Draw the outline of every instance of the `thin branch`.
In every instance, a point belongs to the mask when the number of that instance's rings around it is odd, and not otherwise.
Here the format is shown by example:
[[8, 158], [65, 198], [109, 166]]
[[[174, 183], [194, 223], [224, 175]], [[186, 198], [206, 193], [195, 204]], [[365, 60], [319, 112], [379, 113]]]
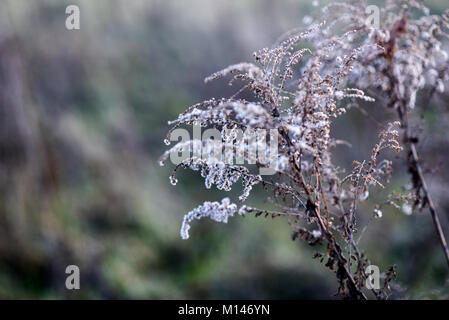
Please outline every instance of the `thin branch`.
[[[443, 230], [440, 222], [439, 217], [434, 205], [426, 182], [423, 174], [415, 144], [417, 140], [411, 135], [409, 126], [408, 115], [408, 107], [406, 101], [403, 100], [392, 94], [393, 98], [390, 102], [390, 106], [395, 106], [397, 102], [396, 109], [401, 125], [404, 130], [404, 142], [407, 146], [409, 151], [408, 162], [409, 168], [418, 197], [421, 189], [424, 195], [423, 206], [427, 205], [436, 229], [440, 243], [443, 249], [448, 266], [449, 268], [449, 251]], [[400, 35], [403, 32], [399, 32], [391, 39], [393, 40], [386, 55], [387, 62], [389, 66], [388, 71], [388, 76], [390, 79], [392, 84], [391, 93], [396, 92], [399, 82], [393, 71], [392, 61], [395, 52], [394, 48], [396, 44], [395, 37]], [[402, 20], [398, 21], [395, 26], [401, 26], [405, 25], [405, 18], [402, 18]], [[393, 34], [395, 30], [394, 29], [390, 32]]]
[[410, 154], [409, 161], [413, 166], [416, 170], [416, 175], [419, 179], [420, 183], [424, 196], [424, 202], [428, 207], [438, 235], [440, 243], [443, 249], [448, 266], [449, 268], [449, 251], [443, 230], [440, 222], [439, 217], [434, 205], [426, 182], [423, 175], [422, 169], [419, 163], [419, 160], [415, 145], [411, 141], [410, 146]]

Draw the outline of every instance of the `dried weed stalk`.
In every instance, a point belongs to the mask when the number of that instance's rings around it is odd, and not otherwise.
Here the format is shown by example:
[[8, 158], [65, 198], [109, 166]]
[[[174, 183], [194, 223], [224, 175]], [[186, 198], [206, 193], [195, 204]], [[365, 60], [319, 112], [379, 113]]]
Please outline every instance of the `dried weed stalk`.
[[[267, 192], [273, 192], [273, 202], [280, 208], [275, 212], [243, 205], [239, 207], [226, 198], [219, 202], [207, 202], [185, 215], [180, 236], [188, 239], [191, 220], [207, 217], [225, 224], [230, 216], [249, 213], [273, 217], [286, 216], [293, 227], [293, 239], [301, 238], [311, 246], [322, 245], [326, 250], [315, 255], [326, 267], [335, 272], [338, 282], [338, 293], [342, 298], [366, 299], [365, 282], [367, 278], [365, 269], [370, 263], [354, 239], [357, 226], [358, 204], [389, 182], [392, 171], [392, 161], [379, 158], [383, 150], [390, 149], [400, 153], [399, 133], [396, 127], [401, 127], [415, 193], [411, 197], [415, 206], [428, 207], [434, 220], [447, 256], [447, 248], [438, 218], [422, 173], [415, 144], [419, 139], [411, 133], [407, 115], [415, 109], [417, 93], [426, 86], [444, 91], [443, 81], [448, 79], [448, 56], [442, 49], [441, 39], [447, 36], [449, 12], [442, 16], [432, 16], [418, 1], [387, 1], [381, 11], [381, 26], [377, 30], [366, 26], [365, 1], [348, 1], [327, 5], [323, 11], [330, 23], [316, 23], [303, 32], [292, 32], [283, 37], [271, 48], [265, 48], [255, 53], [255, 63], [242, 63], [231, 66], [206, 78], [206, 82], [227, 76], [232, 76], [231, 84], [240, 81], [245, 84], [232, 98], [212, 99], [192, 106], [170, 123], [175, 128], [182, 125], [197, 123], [204, 127], [220, 127], [225, 143], [234, 143], [237, 129], [275, 129], [279, 134], [276, 174], [272, 176], [253, 175], [246, 166], [229, 164], [226, 160], [210, 163], [198, 157], [190, 157], [177, 166], [200, 171], [208, 188], [215, 184], [218, 189], [229, 190], [238, 180], [242, 180], [244, 188], [240, 201], [245, 201], [254, 185], [262, 184]], [[387, 105], [397, 111], [398, 121], [385, 125], [369, 159], [353, 162], [352, 172], [347, 176], [333, 164], [331, 150], [340, 141], [331, 137], [331, 126], [333, 121], [348, 110], [357, 100], [374, 101], [364, 90], [382, 93]], [[165, 153], [161, 160], [162, 165], [171, 152], [200, 146], [208, 152], [214, 149], [214, 140], [202, 141], [193, 140], [176, 145]], [[377, 299], [387, 298], [390, 292], [389, 283], [396, 273], [393, 266], [384, 275], [384, 287], [371, 290]], [[253, 93], [252, 101], [237, 98], [245, 89]], [[378, 218], [383, 214], [377, 206], [373, 212]], [[248, 155], [243, 147], [243, 155], [246, 161]], [[171, 183], [177, 183], [172, 174]], [[423, 13], [417, 17], [417, 9]], [[394, 204], [394, 198], [386, 202]], [[312, 43], [310, 48], [303, 47]]]

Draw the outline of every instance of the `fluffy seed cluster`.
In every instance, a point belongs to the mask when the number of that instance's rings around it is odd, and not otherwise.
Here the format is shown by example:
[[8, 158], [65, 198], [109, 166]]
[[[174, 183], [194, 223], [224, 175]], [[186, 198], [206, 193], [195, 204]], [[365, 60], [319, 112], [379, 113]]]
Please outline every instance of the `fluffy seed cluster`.
[[[189, 149], [194, 154], [177, 165], [170, 179], [175, 184], [174, 174], [180, 166], [200, 172], [208, 189], [215, 184], [219, 190], [229, 191], [239, 179], [243, 184], [243, 192], [238, 200], [246, 201], [254, 185], [261, 184], [266, 192], [273, 192], [267, 199], [279, 210], [268, 211], [243, 205], [239, 210], [227, 197], [220, 202], [207, 202], [185, 215], [181, 230], [182, 239], [187, 239], [191, 220], [207, 217], [219, 222], [225, 222], [236, 213], [253, 213], [257, 216], [288, 216], [290, 224], [294, 227], [293, 239], [300, 238], [312, 246], [325, 242], [326, 254], [317, 253], [316, 257], [335, 273], [339, 284], [338, 291], [339, 296], [360, 299], [366, 299], [363, 287], [366, 279], [365, 267], [371, 263], [360, 250], [353, 236], [357, 231], [359, 201], [366, 201], [390, 180], [392, 173], [392, 162], [379, 156], [386, 150], [401, 151], [398, 127], [404, 128], [406, 141], [411, 141], [405, 115], [415, 108], [418, 94], [423, 87], [436, 91], [444, 91], [449, 69], [448, 59], [442, 42], [449, 28], [449, 11], [442, 16], [430, 15], [420, 1], [387, 0], [380, 13], [382, 17], [380, 29], [373, 29], [366, 25], [365, 0], [351, 0], [327, 5], [322, 12], [329, 22], [313, 23], [313, 17], [307, 19], [311, 26], [305, 31], [294, 30], [280, 37], [272, 47], [262, 49], [254, 53], [255, 63], [244, 62], [230, 66], [206, 78], [206, 82], [231, 76], [230, 84], [241, 83], [240, 89], [232, 97], [206, 100], [190, 107], [169, 124], [173, 126], [166, 138], [168, 143], [173, 129], [180, 126], [197, 124], [205, 128], [214, 127], [221, 129], [221, 152], [226, 146], [235, 151], [240, 150], [242, 163], [233, 164], [234, 156], [206, 159], [197, 154], [213, 154], [217, 147], [216, 140], [179, 142], [162, 156], [161, 164], [165, 163], [171, 153]], [[379, 138], [367, 160], [354, 161], [348, 175], [332, 162], [332, 148], [345, 142], [332, 137], [332, 123], [360, 102], [364, 104], [375, 101], [372, 95], [386, 100], [385, 105], [398, 110], [398, 121], [383, 125]], [[257, 148], [257, 141], [247, 136], [237, 143], [238, 130], [273, 130], [278, 134], [276, 163], [273, 168], [276, 174], [268, 177], [252, 174], [250, 168], [242, 164], [260, 165], [257, 159], [252, 159], [250, 149]], [[391, 278], [395, 273], [394, 268], [386, 272], [383, 290], [371, 290], [376, 298], [388, 298]], [[411, 214], [413, 209], [409, 204], [417, 199], [417, 195], [405, 201], [402, 209], [405, 214]], [[377, 219], [382, 217], [381, 205], [377, 205], [370, 211]], [[253, 93], [251, 101], [237, 98], [243, 92]], [[386, 203], [402, 208], [391, 197]], [[303, 48], [308, 43], [314, 45], [309, 48]]]
[[425, 88], [441, 92], [445, 90], [445, 81], [449, 80], [449, 60], [443, 41], [449, 39], [449, 9], [442, 16], [430, 15], [428, 8], [424, 6], [422, 1], [415, 1], [387, 0], [380, 11], [380, 25], [377, 29], [366, 24], [365, 2], [360, 0], [353, 0], [343, 3], [331, 3], [322, 9], [333, 21], [318, 38], [328, 34], [345, 34], [344, 45], [332, 53], [338, 58], [356, 45], [363, 48], [362, 58], [354, 62], [351, 74], [347, 78], [359, 88], [377, 88], [386, 93], [392, 102], [390, 107], [399, 108], [400, 104], [405, 102], [408, 108], [414, 109], [418, 91]]
[[228, 218], [233, 216], [237, 211], [237, 205], [230, 202], [230, 198], [223, 198], [221, 203], [217, 202], [209, 202], [207, 201], [185, 215], [183, 220], [181, 229], [180, 234], [183, 239], [189, 239], [189, 234], [190, 224], [194, 219], [198, 220], [207, 217], [217, 222], [228, 223]]

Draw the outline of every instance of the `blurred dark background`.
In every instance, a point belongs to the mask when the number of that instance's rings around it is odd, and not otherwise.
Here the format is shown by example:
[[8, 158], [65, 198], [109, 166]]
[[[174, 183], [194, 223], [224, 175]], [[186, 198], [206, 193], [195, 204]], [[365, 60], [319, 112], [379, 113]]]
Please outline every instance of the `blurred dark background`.
[[[253, 51], [272, 44], [280, 34], [303, 24], [304, 18], [316, 9], [311, 1], [301, 0], [213, 0], [100, 0], [94, 1], [0, 0], [0, 298], [142, 298], [157, 299], [188, 298], [305, 298], [310, 299], [331, 298], [337, 289], [334, 275], [312, 258], [313, 251], [303, 244], [291, 241], [291, 228], [284, 219], [234, 218], [227, 226], [207, 221], [196, 222], [189, 241], [180, 240], [179, 231], [183, 214], [204, 201], [221, 199], [225, 194], [216, 190], [207, 190], [196, 172], [180, 172], [180, 183], [173, 188], [167, 179], [172, 167], [158, 167], [157, 159], [166, 148], [163, 141], [168, 128], [167, 123], [190, 105], [213, 96], [220, 97], [232, 94], [225, 81], [204, 85], [203, 77], [232, 63], [251, 60]], [[383, 219], [371, 220], [373, 202], [361, 208], [365, 224], [369, 225], [360, 242], [373, 262], [385, 270], [391, 263], [398, 266], [397, 297], [426, 298], [447, 298], [448, 272], [428, 212], [416, 212], [409, 216], [396, 209], [385, 209]], [[447, 233], [449, 212], [448, 189], [448, 94], [421, 100], [424, 138], [420, 146], [429, 181]], [[334, 134], [352, 143], [352, 148], [341, 146], [336, 151], [337, 162], [349, 170], [352, 160], [368, 158], [378, 130], [373, 121], [357, 110], [353, 110], [335, 123]], [[70, 291], [65, 288], [65, 267], [71, 264], [79, 265], [81, 272], [81, 290]], [[68, 31], [65, 27], [65, 7], [72, 3], [81, 9], [81, 30]], [[392, 186], [398, 188], [408, 183], [403, 159], [399, 158]], [[381, 122], [393, 117], [380, 104], [365, 105], [367, 111]], [[428, 1], [433, 14], [447, 9], [447, 0]], [[262, 188], [256, 188], [253, 203], [263, 206]]]

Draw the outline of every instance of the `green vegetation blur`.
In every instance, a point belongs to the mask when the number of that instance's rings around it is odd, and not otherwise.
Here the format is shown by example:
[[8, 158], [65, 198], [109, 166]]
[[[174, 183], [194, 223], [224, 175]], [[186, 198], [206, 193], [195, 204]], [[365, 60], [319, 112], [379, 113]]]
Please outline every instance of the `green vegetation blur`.
[[[167, 122], [191, 105], [207, 98], [229, 96], [237, 90], [223, 81], [205, 85], [203, 78], [232, 63], [251, 60], [253, 51], [272, 44], [280, 34], [303, 24], [303, 18], [315, 9], [310, 0], [250, 0], [240, 1], [218, 0], [99, 0], [93, 1], [1, 0], [0, 8], [0, 298], [77, 299], [171, 299], [198, 298], [203, 299], [245, 298], [332, 299], [338, 290], [334, 275], [312, 258], [314, 251], [299, 241], [293, 242], [288, 220], [247, 217], [236, 217], [226, 225], [197, 220], [192, 226], [191, 238], [185, 241], [180, 238], [179, 231], [183, 215], [206, 200], [220, 200], [226, 193], [207, 189], [197, 172], [179, 171], [179, 184], [171, 187], [168, 177], [173, 166], [159, 167], [157, 159], [167, 147], [162, 143], [168, 128]], [[393, 263], [397, 265], [399, 274], [394, 297], [435, 298], [447, 297], [447, 269], [433, 230], [432, 221], [426, 212], [405, 216], [400, 210], [388, 209], [382, 219], [371, 220], [373, 203], [367, 203], [361, 227], [369, 225], [360, 241], [373, 262], [383, 270]], [[352, 160], [368, 158], [376, 129], [364, 115], [354, 109], [335, 124], [335, 130], [344, 138], [350, 130], [360, 133], [351, 140], [352, 148], [341, 147], [335, 153], [344, 168], [350, 169]], [[69, 31], [65, 27], [65, 8], [71, 4], [79, 5], [82, 29]], [[65, 268], [73, 264], [79, 266], [81, 273], [81, 290], [67, 290]], [[398, 173], [391, 184], [397, 188], [408, 181], [399, 159]], [[259, 186], [250, 202], [263, 208], [264, 191]], [[447, 0], [429, 2], [434, 13], [447, 9]], [[443, 209], [449, 209], [444, 189], [439, 188], [438, 204]], [[389, 117], [376, 109], [368, 105], [366, 109], [380, 119]], [[430, 128], [437, 137], [445, 129], [436, 125]], [[424, 116], [434, 119], [439, 117], [431, 109]], [[442, 214], [447, 227], [448, 210]], [[237, 190], [229, 195], [235, 201], [238, 194]], [[448, 177], [447, 169], [440, 177]]]

